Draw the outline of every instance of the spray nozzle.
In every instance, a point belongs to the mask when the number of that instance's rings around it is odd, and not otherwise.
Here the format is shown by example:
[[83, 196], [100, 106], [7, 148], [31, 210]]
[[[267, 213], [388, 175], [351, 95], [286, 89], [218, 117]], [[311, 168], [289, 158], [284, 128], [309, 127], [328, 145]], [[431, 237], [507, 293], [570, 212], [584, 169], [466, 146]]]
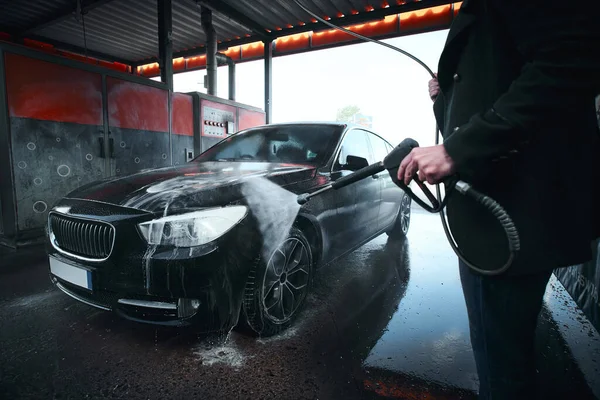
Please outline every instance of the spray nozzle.
[[309, 194], [305, 193], [303, 194], [302, 194], [297, 197], [297, 201], [299, 205], [302, 205], [308, 202], [310, 198]]

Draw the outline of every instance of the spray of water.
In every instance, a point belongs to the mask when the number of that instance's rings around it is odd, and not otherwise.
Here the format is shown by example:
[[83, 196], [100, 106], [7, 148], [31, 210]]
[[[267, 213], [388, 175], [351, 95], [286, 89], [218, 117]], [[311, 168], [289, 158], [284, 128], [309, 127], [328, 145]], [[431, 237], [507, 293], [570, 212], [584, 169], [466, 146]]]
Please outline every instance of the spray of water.
[[[215, 182], [205, 179], [178, 177], [153, 185], [130, 199], [126, 205], [141, 208], [153, 209], [157, 206], [164, 206], [163, 217], [167, 217], [169, 208], [177, 199], [201, 189], [220, 184], [229, 184], [242, 180], [240, 191], [257, 222], [262, 239], [261, 255], [266, 261], [277, 248], [287, 238], [300, 209], [296, 195], [263, 177], [257, 176], [248, 176], [244, 177], [234, 175], [223, 181]], [[146, 290], [150, 290], [152, 275], [152, 258], [157, 249], [156, 245], [149, 245], [143, 259], [143, 266]], [[202, 225], [203, 219], [192, 220], [184, 231], [202, 232], [209, 228]], [[153, 223], [148, 234], [153, 238], [162, 238], [165, 223]], [[176, 232], [169, 231], [172, 239], [183, 246], [187, 246], [186, 235], [181, 236]], [[209, 354], [205, 354], [207, 362], [211, 363]], [[232, 354], [231, 362], [235, 363], [236, 355]], [[232, 214], [232, 218], [237, 217]]]
[[[167, 217], [169, 212], [169, 208], [173, 203], [177, 199], [195, 192], [202, 189], [206, 189], [212, 187], [237, 180], [240, 177], [234, 176], [226, 180], [210, 180], [209, 178], [189, 177], [183, 177], [179, 176], [149, 186], [139, 193], [127, 200], [124, 204], [125, 207], [133, 207], [141, 209], [151, 210], [159, 206], [163, 207], [163, 217]], [[142, 260], [143, 263], [145, 283], [147, 294], [150, 294], [150, 290], [152, 269], [152, 258], [157, 249], [157, 245], [148, 245]], [[158, 240], [163, 236], [165, 223], [154, 222], [149, 229], [149, 237]], [[190, 239], [183, 229], [183, 231], [171, 233], [177, 236], [172, 238], [173, 242], [185, 247], [189, 244]], [[210, 228], [203, 225], [201, 219], [196, 219], [189, 222], [188, 230], [192, 232], [201, 232], [206, 229]], [[190, 247], [190, 255], [192, 257], [193, 247]], [[169, 268], [166, 273], [169, 274]]]
[[268, 259], [270, 255], [287, 237], [293, 224], [297, 217], [300, 207], [296, 200], [297, 196], [293, 193], [283, 188], [263, 177], [254, 177], [244, 182], [241, 190], [251, 211], [257, 220], [259, 229], [263, 240], [263, 244], [262, 255], [264, 259]]

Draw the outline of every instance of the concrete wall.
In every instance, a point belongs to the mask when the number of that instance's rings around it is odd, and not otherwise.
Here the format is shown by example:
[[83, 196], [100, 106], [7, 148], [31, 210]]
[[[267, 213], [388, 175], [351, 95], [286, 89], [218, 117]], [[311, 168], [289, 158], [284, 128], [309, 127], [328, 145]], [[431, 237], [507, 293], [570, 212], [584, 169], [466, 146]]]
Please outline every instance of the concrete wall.
[[122, 79], [65, 65], [5, 51], [6, 96], [9, 120], [10, 153], [14, 180], [14, 200], [16, 211], [16, 232], [23, 232], [42, 229], [46, 221], [48, 211], [57, 200], [81, 185], [103, 178], [133, 173], [146, 168], [164, 167], [171, 164], [168, 94], [167, 90]]
[[48, 210], [59, 197], [82, 185], [107, 175], [104, 160], [99, 157], [99, 137], [103, 135], [102, 96], [102, 75], [10, 53], [5, 53], [6, 89], [9, 120], [10, 154], [12, 161], [16, 215], [16, 230], [23, 231], [42, 227], [46, 219]]

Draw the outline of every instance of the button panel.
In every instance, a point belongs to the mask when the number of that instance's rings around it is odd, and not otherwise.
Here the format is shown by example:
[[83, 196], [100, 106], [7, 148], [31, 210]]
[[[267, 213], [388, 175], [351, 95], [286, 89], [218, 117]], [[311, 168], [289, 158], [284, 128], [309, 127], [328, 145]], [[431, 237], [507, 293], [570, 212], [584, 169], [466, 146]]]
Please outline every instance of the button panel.
[[228, 134], [234, 133], [231, 128], [234, 121], [234, 113], [206, 106], [203, 106], [203, 135], [216, 136], [224, 137]]

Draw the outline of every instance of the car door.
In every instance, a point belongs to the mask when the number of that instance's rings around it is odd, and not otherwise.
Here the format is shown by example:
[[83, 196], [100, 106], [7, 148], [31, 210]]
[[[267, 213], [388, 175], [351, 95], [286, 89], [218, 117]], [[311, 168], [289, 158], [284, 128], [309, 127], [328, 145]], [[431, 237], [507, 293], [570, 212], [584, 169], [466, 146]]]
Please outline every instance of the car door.
[[[341, 250], [345, 251], [350, 247], [358, 245], [378, 231], [376, 220], [378, 218], [380, 195], [380, 186], [378, 177], [369, 177], [336, 191], [340, 199], [348, 199], [350, 203], [338, 204], [338, 210], [339, 224], [345, 234], [338, 237], [337, 247]], [[358, 129], [352, 129], [347, 132], [343, 140], [332, 169], [332, 179], [338, 179], [353, 172], [345, 168], [348, 156], [353, 156], [365, 158], [369, 164], [375, 162], [366, 131]], [[347, 209], [347, 204], [351, 206], [351, 211]]]
[[[402, 194], [402, 190], [394, 184], [387, 171], [381, 171], [379, 180], [381, 187], [381, 198], [377, 220], [378, 225], [380, 230], [388, 228], [395, 220], [399, 211], [399, 207]], [[392, 148], [385, 140], [375, 134], [369, 133], [369, 138], [375, 158], [380, 161], [385, 158]]]

